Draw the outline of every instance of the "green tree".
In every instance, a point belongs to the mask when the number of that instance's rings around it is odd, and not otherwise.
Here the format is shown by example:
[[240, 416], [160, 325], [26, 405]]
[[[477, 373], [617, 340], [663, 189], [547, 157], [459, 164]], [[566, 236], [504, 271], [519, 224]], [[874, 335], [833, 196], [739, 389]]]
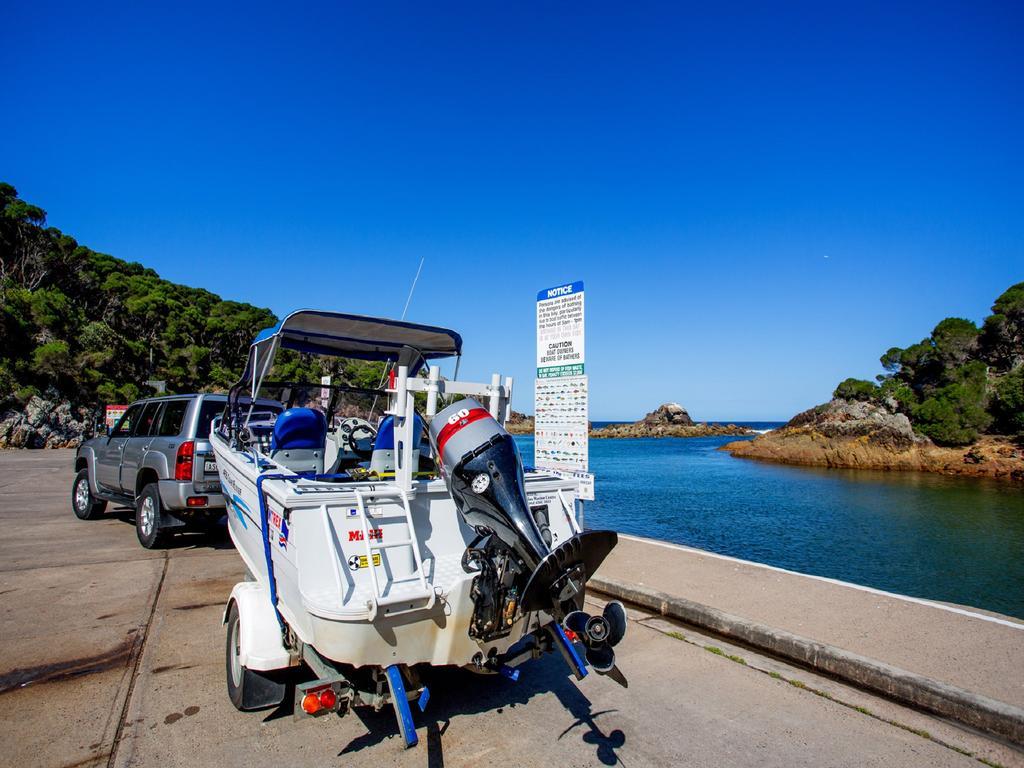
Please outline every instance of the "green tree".
[[934, 347], [934, 357], [942, 366], [944, 371], [961, 366], [973, 358], [977, 349], [979, 332], [975, 323], [969, 320], [958, 318], [946, 318], [937, 325], [930, 336]]
[[68, 343], [62, 341], [51, 341], [34, 349], [32, 366], [35, 373], [45, 378], [55, 381], [69, 374], [71, 359]]
[[940, 445], [959, 446], [971, 444], [991, 425], [992, 418], [987, 409], [987, 395], [986, 366], [978, 360], [964, 365], [954, 373], [956, 381], [937, 390], [913, 410], [914, 428]]
[[870, 401], [876, 399], [879, 393], [879, 387], [873, 383], [869, 381], [852, 378], [847, 378], [837, 386], [832, 397], [849, 400]]
[[996, 391], [992, 409], [998, 430], [1004, 434], [1020, 436], [1024, 436], [1024, 365], [1001, 378], [996, 387]]
[[1024, 363], [1024, 281], [1012, 286], [997, 298], [992, 307], [992, 314], [985, 320], [981, 337], [981, 345], [984, 357], [999, 371], [1011, 371]]

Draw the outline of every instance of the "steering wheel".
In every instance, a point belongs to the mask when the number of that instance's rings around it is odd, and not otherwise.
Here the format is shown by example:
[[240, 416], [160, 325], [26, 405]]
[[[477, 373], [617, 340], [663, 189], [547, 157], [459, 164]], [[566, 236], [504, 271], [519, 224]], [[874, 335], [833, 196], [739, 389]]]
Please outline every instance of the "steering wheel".
[[339, 440], [339, 446], [342, 451], [355, 454], [360, 457], [366, 459], [370, 458], [373, 448], [373, 442], [376, 437], [377, 431], [367, 420], [356, 417], [348, 417], [341, 421], [338, 428]]

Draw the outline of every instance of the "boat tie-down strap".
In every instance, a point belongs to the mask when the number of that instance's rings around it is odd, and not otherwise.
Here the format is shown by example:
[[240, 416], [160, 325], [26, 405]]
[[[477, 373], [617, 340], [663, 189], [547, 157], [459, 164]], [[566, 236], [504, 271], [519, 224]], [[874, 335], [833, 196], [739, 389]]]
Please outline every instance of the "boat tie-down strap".
[[282, 480], [292, 482], [297, 482], [301, 480], [320, 480], [349, 479], [348, 474], [316, 474], [311, 472], [294, 474], [262, 474], [257, 477], [256, 488], [259, 505], [262, 541], [269, 588], [269, 595], [271, 604], [280, 627], [284, 631], [286, 626], [278, 608], [278, 600], [275, 574], [272, 556], [271, 540], [269, 530], [269, 516], [266, 496], [263, 490], [263, 482], [269, 480]]

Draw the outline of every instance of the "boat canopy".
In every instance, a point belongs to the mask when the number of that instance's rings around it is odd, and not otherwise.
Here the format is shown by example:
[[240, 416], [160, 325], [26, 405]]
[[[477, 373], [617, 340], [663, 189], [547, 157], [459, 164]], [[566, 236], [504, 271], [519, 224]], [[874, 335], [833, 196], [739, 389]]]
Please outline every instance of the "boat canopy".
[[418, 351], [425, 360], [462, 355], [462, 337], [453, 330], [396, 320], [325, 311], [304, 309], [292, 312], [277, 325], [263, 330], [256, 337], [252, 344], [243, 381], [250, 380], [255, 390], [258, 381], [266, 375], [278, 348], [319, 355], [355, 358], [376, 361], [397, 361], [403, 348], [410, 347]]

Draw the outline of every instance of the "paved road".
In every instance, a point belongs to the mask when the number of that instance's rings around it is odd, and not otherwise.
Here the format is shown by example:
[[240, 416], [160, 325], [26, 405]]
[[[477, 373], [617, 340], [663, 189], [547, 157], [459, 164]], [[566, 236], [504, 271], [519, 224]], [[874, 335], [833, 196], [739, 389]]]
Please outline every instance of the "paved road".
[[594, 674], [576, 686], [557, 657], [526, 666], [518, 684], [444, 669], [431, 676], [432, 698], [426, 715], [418, 716], [420, 747], [404, 752], [390, 713], [293, 722], [289, 712], [239, 713], [232, 708], [224, 690], [222, 607], [232, 585], [242, 577], [241, 562], [224, 537], [184, 537], [169, 552], [146, 552], [137, 545], [130, 511], [114, 512], [98, 522], [78, 521], [70, 512], [71, 452], [0, 452], [0, 725], [3, 731], [0, 766], [222, 766], [341, 765], [372, 761], [374, 765], [478, 765], [494, 761], [521, 766], [646, 765], [980, 766], [959, 749], [1004, 765], [1024, 764], [1017, 752], [942, 722], [639, 613], [620, 649], [620, 663], [632, 682], [628, 691]]

